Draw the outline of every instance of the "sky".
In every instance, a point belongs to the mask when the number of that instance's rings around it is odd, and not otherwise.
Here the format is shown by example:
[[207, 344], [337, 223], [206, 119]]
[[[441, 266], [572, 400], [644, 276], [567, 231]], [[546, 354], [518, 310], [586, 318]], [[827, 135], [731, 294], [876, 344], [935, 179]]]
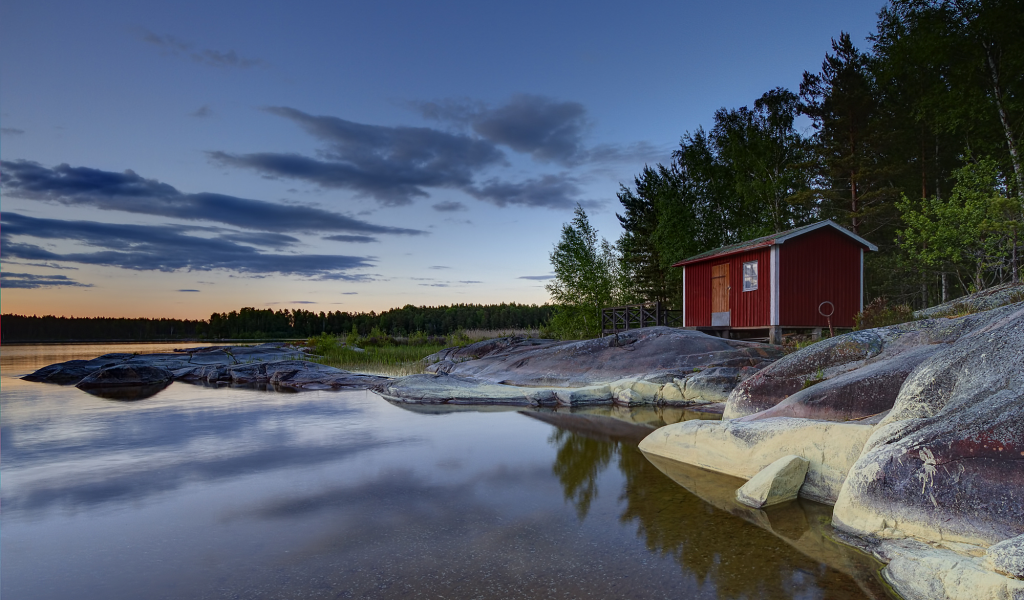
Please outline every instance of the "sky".
[[556, 2], [237, 2], [213, 0], [168, 2], [9, 0], [0, 5], [0, 301], [4, 314], [199, 318], [244, 307], [358, 312], [413, 305], [548, 301], [549, 253], [578, 203], [604, 238], [618, 239], [616, 192], [648, 164], [667, 163], [682, 134], [710, 124], [716, 108], [746, 106], [777, 85], [797, 90], [803, 71], [818, 71], [832, 40], [845, 30], [864, 47], [882, 1]]

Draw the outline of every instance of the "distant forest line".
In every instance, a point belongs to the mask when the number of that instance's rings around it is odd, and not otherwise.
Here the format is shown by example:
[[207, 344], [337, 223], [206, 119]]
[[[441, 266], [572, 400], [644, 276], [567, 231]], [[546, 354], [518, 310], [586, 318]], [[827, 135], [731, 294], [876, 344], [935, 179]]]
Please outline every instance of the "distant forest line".
[[116, 340], [131, 341], [247, 339], [303, 338], [323, 333], [345, 335], [354, 331], [363, 336], [370, 334], [375, 328], [390, 336], [403, 336], [419, 333], [435, 336], [443, 336], [469, 329], [511, 330], [516, 329], [536, 329], [548, 321], [553, 310], [551, 305], [531, 305], [511, 303], [492, 305], [466, 304], [431, 307], [406, 306], [377, 313], [317, 312], [300, 309], [258, 309], [250, 307], [223, 313], [213, 313], [209, 320], [131, 318], [32, 316], [4, 314], [0, 318], [0, 334], [3, 342], [38, 341], [93, 341]]

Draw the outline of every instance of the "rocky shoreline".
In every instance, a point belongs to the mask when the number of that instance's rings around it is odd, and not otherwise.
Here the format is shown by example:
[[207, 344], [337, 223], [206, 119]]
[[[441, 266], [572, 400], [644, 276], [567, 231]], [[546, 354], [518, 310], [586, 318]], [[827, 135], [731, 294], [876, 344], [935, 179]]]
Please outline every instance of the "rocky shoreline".
[[[610, 338], [567, 342], [502, 337], [428, 356], [427, 373], [396, 379], [347, 372], [310, 362], [302, 351], [279, 344], [244, 347], [195, 348], [155, 355], [110, 354], [90, 361], [71, 361], [41, 369], [24, 379], [76, 385], [91, 393], [124, 399], [144, 397], [176, 380], [208, 385], [251, 385], [283, 390], [367, 388], [398, 405], [417, 411], [525, 408], [538, 419], [636, 437], [644, 454], [670, 477], [688, 479], [674, 464], [714, 471], [748, 481], [740, 495], [716, 493], [714, 504], [748, 515], [742, 504], [774, 502], [795, 496], [834, 505], [830, 527], [820, 533], [861, 549], [887, 564], [882, 575], [905, 598], [1024, 600], [1024, 302], [953, 318], [940, 317], [841, 335], [785, 356], [779, 347], [721, 339], [691, 331], [661, 327], [629, 331]], [[650, 411], [678, 411], [680, 422], [662, 426], [623, 427], [590, 410]], [[683, 410], [721, 411], [722, 421], [682, 420]]]
[[139, 354], [111, 353], [89, 360], [74, 360], [47, 366], [22, 378], [28, 381], [72, 385], [97, 396], [119, 400], [140, 400], [155, 394], [174, 381], [205, 385], [225, 385], [270, 388], [284, 391], [338, 389], [366, 389], [389, 379], [385, 377], [351, 372], [311, 362], [304, 350], [281, 343], [267, 343], [255, 346], [218, 346], [177, 349], [170, 353]]

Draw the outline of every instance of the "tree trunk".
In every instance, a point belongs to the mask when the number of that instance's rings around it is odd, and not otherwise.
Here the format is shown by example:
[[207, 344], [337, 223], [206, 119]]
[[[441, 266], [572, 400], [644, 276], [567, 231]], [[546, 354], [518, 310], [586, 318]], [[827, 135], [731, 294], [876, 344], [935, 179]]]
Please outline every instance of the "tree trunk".
[[999, 71], [993, 55], [991, 43], [983, 41], [982, 44], [985, 50], [986, 59], [992, 84], [992, 90], [1000, 120], [1006, 139], [1016, 178], [1016, 194], [1019, 198], [1024, 192], [1024, 173], [1018, 153], [1016, 140], [1002, 99], [1002, 92], [999, 80]]
[[946, 303], [949, 299], [948, 290], [948, 278], [946, 272], [942, 272], [941, 277], [942, 303]]

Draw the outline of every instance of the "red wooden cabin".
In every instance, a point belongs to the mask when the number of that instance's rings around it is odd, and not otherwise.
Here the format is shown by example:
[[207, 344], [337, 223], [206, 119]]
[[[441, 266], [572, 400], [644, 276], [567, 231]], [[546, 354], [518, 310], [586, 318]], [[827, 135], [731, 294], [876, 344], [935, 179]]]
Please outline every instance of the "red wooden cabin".
[[876, 251], [878, 247], [829, 220], [721, 248], [686, 259], [673, 266], [684, 268], [684, 287], [683, 326], [729, 336], [753, 337], [765, 329], [772, 343], [780, 343], [783, 329], [817, 329], [828, 326], [828, 320], [821, 314], [831, 312], [832, 327], [853, 328], [855, 314], [863, 309], [863, 276], [864, 250]]

